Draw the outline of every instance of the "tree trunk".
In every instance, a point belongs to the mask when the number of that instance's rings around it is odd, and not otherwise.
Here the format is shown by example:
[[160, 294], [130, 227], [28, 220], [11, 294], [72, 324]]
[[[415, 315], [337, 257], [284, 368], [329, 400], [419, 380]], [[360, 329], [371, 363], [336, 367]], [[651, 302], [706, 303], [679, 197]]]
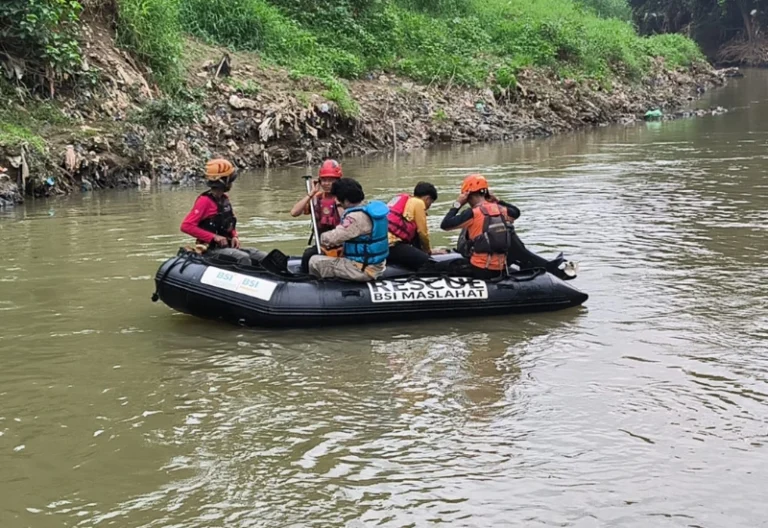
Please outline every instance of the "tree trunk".
[[752, 22], [750, 13], [748, 11], [748, 6], [746, 0], [736, 0], [735, 4], [736, 3], [742, 16], [742, 19], [744, 24], [747, 37], [749, 42], [752, 43], [755, 37], [754, 32], [754, 28]]

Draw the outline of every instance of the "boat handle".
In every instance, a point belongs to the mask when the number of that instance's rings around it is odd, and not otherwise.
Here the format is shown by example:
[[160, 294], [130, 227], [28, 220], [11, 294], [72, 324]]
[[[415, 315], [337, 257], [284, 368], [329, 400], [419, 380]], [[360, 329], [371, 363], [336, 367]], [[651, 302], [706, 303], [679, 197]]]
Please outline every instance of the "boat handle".
[[359, 290], [343, 290], [342, 293], [342, 297], [347, 297], [352, 296], [361, 297], [362, 295], [361, 291]]

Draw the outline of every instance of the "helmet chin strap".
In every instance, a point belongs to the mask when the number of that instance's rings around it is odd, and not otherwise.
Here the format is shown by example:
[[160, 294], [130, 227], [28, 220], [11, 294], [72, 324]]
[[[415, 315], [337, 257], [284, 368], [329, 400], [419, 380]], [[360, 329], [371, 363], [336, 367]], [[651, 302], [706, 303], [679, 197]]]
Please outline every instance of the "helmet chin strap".
[[221, 190], [227, 192], [231, 190], [233, 182], [237, 177], [229, 176], [219, 180], [206, 182], [209, 187], [214, 190]]

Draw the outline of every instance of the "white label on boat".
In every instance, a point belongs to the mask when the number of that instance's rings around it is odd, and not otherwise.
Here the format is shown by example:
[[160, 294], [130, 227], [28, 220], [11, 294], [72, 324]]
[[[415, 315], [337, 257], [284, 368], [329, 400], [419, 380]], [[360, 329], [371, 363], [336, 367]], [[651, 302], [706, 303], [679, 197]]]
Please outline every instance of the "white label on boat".
[[487, 285], [484, 281], [466, 278], [453, 278], [449, 279], [414, 279], [406, 281], [391, 281], [387, 280], [367, 283], [371, 296], [371, 300], [375, 303], [398, 302], [435, 301], [449, 300], [453, 301], [487, 299], [488, 295]]
[[208, 267], [201, 278], [201, 283], [260, 299], [268, 302], [279, 283], [213, 267]]

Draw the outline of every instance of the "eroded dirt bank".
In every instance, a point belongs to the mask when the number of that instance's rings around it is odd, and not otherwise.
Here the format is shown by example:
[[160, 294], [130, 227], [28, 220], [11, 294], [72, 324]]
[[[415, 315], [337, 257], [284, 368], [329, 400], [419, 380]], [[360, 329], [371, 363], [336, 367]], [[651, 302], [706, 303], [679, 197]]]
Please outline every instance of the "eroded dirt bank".
[[[181, 182], [198, 176], [206, 158], [225, 155], [242, 168], [285, 165], [317, 164], [328, 155], [340, 158], [390, 150], [421, 148], [437, 143], [498, 141], [550, 135], [589, 126], [642, 120], [647, 110], [659, 108], [667, 119], [693, 115], [679, 109], [711, 88], [723, 85], [733, 70], [716, 70], [704, 63], [687, 69], [668, 70], [660, 60], [654, 66], [652, 74], [636, 84], [614, 82], [609, 88], [592, 81], [565, 80], [540, 69], [519, 72], [517, 86], [503, 93], [450, 86], [422, 85], [381, 73], [348, 85], [354, 103], [335, 96], [319, 80], [291, 77], [287, 72], [262, 65], [254, 55], [234, 53], [222, 61], [222, 51], [190, 41], [189, 94], [183, 100], [164, 99], [127, 55], [116, 48], [107, 29], [93, 29], [88, 55], [91, 67], [100, 71], [100, 85], [61, 96], [58, 101], [69, 121], [50, 132], [42, 149], [23, 144], [0, 148], [0, 166], [8, 170], [0, 175], [0, 204], [20, 203], [24, 194], [37, 196], [114, 187]], [[701, 114], [725, 111], [718, 108], [696, 111]]]

